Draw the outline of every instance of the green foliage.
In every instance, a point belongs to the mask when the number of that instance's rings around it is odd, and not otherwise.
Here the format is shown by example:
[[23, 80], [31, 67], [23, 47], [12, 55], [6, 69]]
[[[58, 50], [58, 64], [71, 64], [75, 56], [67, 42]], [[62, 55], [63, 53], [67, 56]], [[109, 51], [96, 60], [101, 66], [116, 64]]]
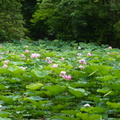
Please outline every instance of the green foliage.
[[28, 85], [25, 87], [31, 90], [35, 90], [43, 86], [43, 84], [39, 83], [35, 83], [37, 84]]
[[[120, 6], [119, 2], [111, 1], [108, 2], [104, 0], [103, 1], [97, 0], [66, 0], [62, 1], [58, 0], [52, 1], [54, 0], [48, 1], [50, 0], [41, 0], [43, 1], [38, 1], [38, 7], [34, 14], [33, 15], [33, 19], [31, 19], [31, 21], [38, 32], [40, 32], [35, 34], [39, 34], [42, 36], [43, 33], [46, 33], [46, 37], [48, 35], [53, 35], [60, 39], [65, 40], [74, 40], [88, 42], [90, 41], [100, 43], [105, 43], [112, 44], [116, 47], [118, 42], [119, 36], [119, 26]], [[39, 29], [41, 32], [38, 31]]]
[[120, 21], [119, 21], [114, 25], [116, 37], [119, 39], [120, 37]]
[[[107, 45], [97, 46], [92, 43], [87, 44], [83, 43], [75, 43], [74, 41], [70, 42], [56, 40], [52, 41], [46, 40], [41, 40], [32, 42], [29, 38], [27, 38], [20, 41], [16, 41], [9, 43], [4, 43], [0, 45], [0, 120], [28, 120], [32, 119], [65, 120], [93, 120], [112, 119], [117, 120], [120, 116], [120, 104], [119, 100], [120, 92], [120, 49], [111, 48]], [[82, 60], [86, 63], [81, 63], [80, 60]], [[78, 49], [79, 46], [82, 49]], [[57, 64], [59, 66], [54, 66]]]
[[1, 0], [0, 3], [0, 41], [4, 41], [10, 39], [19, 39], [23, 37], [24, 36], [25, 28], [23, 26], [24, 23], [23, 18], [21, 12], [21, 5], [18, 1], [14, 0]]
[[36, 31], [39, 31], [40, 33], [39, 29], [36, 29], [36, 27], [34, 28], [31, 23], [30, 20], [31, 18], [32, 20], [32, 16], [36, 9], [37, 9], [36, 5], [37, 7], [37, 0], [20, 0], [22, 5], [21, 10], [22, 16], [23, 14], [24, 22], [25, 22], [24, 27], [27, 28], [27, 33], [26, 34], [27, 36], [37, 38]]

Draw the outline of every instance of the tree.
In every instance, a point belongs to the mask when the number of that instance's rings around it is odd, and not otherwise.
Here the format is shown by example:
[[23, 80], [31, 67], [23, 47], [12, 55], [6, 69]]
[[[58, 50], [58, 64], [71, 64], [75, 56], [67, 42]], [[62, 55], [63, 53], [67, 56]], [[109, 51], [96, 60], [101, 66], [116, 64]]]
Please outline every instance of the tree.
[[24, 23], [23, 18], [21, 12], [21, 4], [16, 0], [1, 0], [0, 3], [0, 41], [2, 41], [7, 40], [12, 38], [17, 39], [19, 39], [24, 36], [24, 32], [26, 31], [24, 27], [23, 26]]
[[[120, 12], [120, 3], [116, 0], [41, 0], [38, 4], [38, 8], [35, 12], [31, 21], [36, 28], [36, 29], [39, 27], [43, 29], [45, 25], [44, 33], [51, 34], [55, 35], [55, 37], [60, 39], [67, 40], [74, 40], [88, 42], [96, 42], [101, 44], [102, 43], [113, 44], [115, 45], [117, 43], [119, 35], [118, 34], [120, 30], [119, 29], [118, 24], [119, 26]], [[41, 26], [36, 26], [36, 25], [40, 25]]]
[[25, 23], [24, 26], [26, 29], [27, 27], [27, 31], [28, 30], [26, 35], [30, 37], [33, 37], [35, 33], [34, 32], [36, 31], [32, 25], [30, 21], [32, 18], [32, 16], [35, 11], [37, 7], [37, 0], [21, 0], [22, 7], [21, 10], [23, 11], [21, 11], [24, 18]]

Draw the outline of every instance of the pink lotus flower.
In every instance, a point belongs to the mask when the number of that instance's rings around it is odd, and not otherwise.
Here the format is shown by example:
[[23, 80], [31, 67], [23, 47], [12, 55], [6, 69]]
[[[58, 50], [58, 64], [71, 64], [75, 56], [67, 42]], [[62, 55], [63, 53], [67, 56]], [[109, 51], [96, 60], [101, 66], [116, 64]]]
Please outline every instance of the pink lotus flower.
[[25, 56], [23, 59], [24, 60], [26, 60]]
[[1, 45], [0, 45], [1, 48], [3, 46]]
[[80, 69], [84, 69], [86, 67], [82, 66], [79, 66]]
[[29, 53], [29, 50], [26, 49], [25, 52], [28, 53]]
[[66, 60], [64, 59], [66, 58], [61, 58], [62, 61]]
[[67, 74], [66, 73], [65, 71], [61, 71], [59, 76], [63, 76]]
[[53, 67], [58, 67], [58, 64], [53, 64], [52, 68]]
[[5, 68], [9, 66], [8, 65], [5, 64], [1, 67]]
[[10, 60], [5, 60], [4, 63], [7, 64], [8, 64], [9, 61], [10, 63]]
[[107, 54], [109, 55], [112, 54], [108, 52]]
[[36, 58], [40, 57], [40, 54], [34, 53], [32, 53], [30, 57], [32, 58]]
[[78, 47], [79, 51], [81, 48], [82, 47]]
[[25, 47], [28, 48], [30, 46], [26, 45]]
[[4, 53], [0, 53], [2, 55], [4, 55]]
[[112, 46], [110, 46], [107, 48], [112, 49]]
[[11, 52], [9, 51], [9, 50], [5, 52], [7, 53]]
[[83, 59], [82, 59], [78, 61], [80, 62], [78, 63], [82, 64], [86, 64], [86, 61]]
[[66, 92], [65, 94], [67, 97], [68, 93], [68, 92]]
[[49, 60], [48, 63], [52, 64], [51, 63], [53, 62]]
[[25, 57], [25, 55], [23, 54], [21, 54], [21, 57]]
[[50, 57], [46, 57], [46, 61], [49, 61], [50, 59]]
[[20, 41], [23, 41], [23, 38], [21, 38]]
[[79, 56], [83, 55], [81, 53], [77, 53], [78, 57]]
[[72, 77], [69, 75], [66, 75], [62, 76], [62, 77], [67, 80], [71, 80]]
[[91, 53], [87, 53], [87, 56], [91, 56], [92, 54]]

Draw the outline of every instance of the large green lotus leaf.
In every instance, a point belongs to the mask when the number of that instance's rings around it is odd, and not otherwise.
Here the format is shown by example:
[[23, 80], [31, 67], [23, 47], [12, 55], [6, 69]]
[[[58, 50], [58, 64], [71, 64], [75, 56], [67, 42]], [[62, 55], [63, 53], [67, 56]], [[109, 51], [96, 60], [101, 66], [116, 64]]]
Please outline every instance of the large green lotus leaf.
[[99, 65], [93, 64], [91, 65], [90, 65], [87, 67], [86, 68], [84, 71], [87, 73], [88, 73], [89, 76], [96, 74], [96, 76], [98, 72], [99, 73], [103, 75], [108, 75], [110, 70], [114, 68], [110, 66]]
[[112, 73], [116, 78], [120, 79], [120, 69], [115, 69], [117, 70], [112, 71]]
[[95, 101], [96, 102], [100, 102], [101, 101], [101, 97], [100, 96], [92, 95], [88, 97], [89, 99]]
[[41, 109], [46, 109], [47, 107], [47, 103], [50, 101], [46, 101], [40, 100], [38, 103], [35, 99], [31, 99], [30, 97], [25, 98], [22, 100], [27, 101], [28, 101], [32, 103], [34, 107], [37, 107]]
[[110, 88], [104, 87], [105, 88], [97, 89], [97, 92], [104, 93], [108, 93], [110, 90]]
[[112, 89], [120, 91], [120, 82], [116, 82], [118, 83], [112, 83], [111, 88]]
[[20, 82], [22, 80], [18, 78], [7, 78], [6, 80], [11, 82], [12, 83]]
[[56, 73], [58, 74], [62, 71], [63, 71], [65, 70], [59, 67], [51, 67], [51, 70]]
[[93, 115], [89, 115], [89, 116], [88, 120], [102, 120], [102, 115], [94, 114]]
[[99, 65], [93, 64], [90, 65], [86, 67], [87, 68], [82, 71], [84, 71], [90, 76], [94, 74], [98, 71], [99, 67]]
[[52, 117], [51, 120], [81, 120], [78, 118], [73, 118], [70, 116], [71, 117], [67, 116], [65, 116], [64, 114], [60, 116], [56, 116], [58, 115]]
[[12, 53], [8, 55], [8, 58], [10, 59], [17, 60], [15, 59], [20, 59], [20, 56], [18, 55], [16, 55]]
[[44, 99], [43, 98], [39, 96], [32, 96], [28, 97], [26, 99], [33, 100], [37, 101], [35, 100], [39, 101]]
[[76, 81], [78, 82], [74, 82], [70, 83], [70, 86], [74, 88], [77, 87], [85, 87], [86, 86], [88, 82], [84, 81]]
[[44, 70], [51, 70], [51, 66], [44, 66]]
[[119, 109], [120, 107], [120, 103], [110, 102], [105, 103], [110, 107], [115, 109]]
[[12, 72], [16, 71], [17, 69], [17, 67], [15, 66], [9, 66], [8, 70]]
[[31, 90], [36, 90], [43, 86], [45, 84], [39, 83], [35, 83], [37, 84], [28, 85], [25, 87]]
[[0, 98], [1, 99], [8, 104], [11, 103], [9, 104], [13, 104], [13, 96], [5, 96], [1, 95]]
[[4, 118], [0, 117], [0, 120], [13, 120], [9, 118]]
[[92, 114], [98, 113], [102, 113], [106, 111], [104, 108], [100, 107], [93, 107], [89, 106], [91, 107], [82, 107], [81, 106], [80, 111], [85, 112]]
[[86, 96], [87, 95], [89, 94], [84, 90], [86, 89], [78, 88], [73, 88], [69, 86], [68, 89], [69, 87], [69, 92], [75, 96], [79, 98], [82, 97]]
[[108, 66], [100, 65], [99, 67], [99, 71], [102, 75], [106, 76], [110, 74], [108, 73], [114, 68], [112, 66]]
[[50, 71], [44, 70], [40, 71], [35, 69], [33, 69], [30, 74], [33, 76], [40, 77], [44, 77], [50, 73]]
[[88, 62], [91, 63], [100, 63], [100, 61], [97, 57], [96, 59], [92, 59]]
[[8, 72], [8, 69], [7, 71], [8, 68], [0, 68], [0, 74], [3, 74]]
[[76, 71], [78, 70], [74, 71], [76, 70], [72, 71], [71, 72], [72, 76], [80, 78], [87, 76], [87, 74], [86, 73], [82, 71]]
[[47, 56], [51, 57], [56, 56], [56, 54], [51, 52], [47, 52], [44, 54], [47, 58]]
[[0, 112], [0, 117], [4, 117], [2, 118], [7, 117], [11, 114], [9, 112], [1, 111]]
[[79, 120], [89, 120], [89, 116], [88, 113], [82, 113], [80, 112], [75, 115], [80, 118], [82, 118]]
[[5, 77], [0, 77], [0, 82], [3, 81], [4, 81]]
[[68, 93], [64, 93], [64, 95], [62, 94], [55, 96], [55, 99], [59, 102], [63, 101], [67, 101], [72, 98], [74, 97], [66, 94]]
[[68, 70], [72, 69], [73, 67], [74, 66], [70, 65], [63, 64], [62, 67], [66, 68]]
[[47, 101], [43, 100], [45, 101], [40, 100], [40, 101], [35, 103], [33, 106], [35, 105], [36, 107], [40, 109], [45, 110], [47, 109], [47, 111], [50, 107], [51, 109], [52, 103], [51, 105], [50, 101]]
[[108, 76], [96, 77], [96, 79], [102, 82], [106, 82], [111, 80], [115, 78], [115, 76], [110, 75], [106, 75]]
[[40, 100], [38, 103], [38, 105], [42, 105], [48, 103], [50, 101], [44, 101]]
[[102, 118], [102, 116], [97, 114], [90, 115], [87, 113], [80, 113], [82, 112], [78, 113], [75, 115], [81, 119], [79, 120], [101, 120]]
[[43, 92], [46, 94], [49, 95], [56, 95], [64, 91], [66, 88], [65, 86], [54, 85], [52, 86], [43, 86], [45, 87], [43, 88], [48, 90]]
[[27, 64], [25, 62], [21, 61], [11, 61], [10, 64], [12, 64], [16, 66], [16, 65], [20, 65]]
[[57, 112], [63, 109], [67, 106], [69, 106], [67, 104], [63, 105], [59, 104], [60, 105], [53, 106], [52, 108], [54, 112]]
[[0, 90], [2, 90], [6, 89], [5, 85], [0, 84]]
[[78, 111], [74, 110], [62, 110], [61, 112], [66, 114], [69, 115], [75, 115], [79, 112]]
[[[13, 65], [12, 65], [8, 67], [8, 70], [13, 73], [16, 74], [25, 73], [24, 72], [26, 71], [17, 66]], [[16, 76], [17, 76], [18, 75], [16, 75]]]

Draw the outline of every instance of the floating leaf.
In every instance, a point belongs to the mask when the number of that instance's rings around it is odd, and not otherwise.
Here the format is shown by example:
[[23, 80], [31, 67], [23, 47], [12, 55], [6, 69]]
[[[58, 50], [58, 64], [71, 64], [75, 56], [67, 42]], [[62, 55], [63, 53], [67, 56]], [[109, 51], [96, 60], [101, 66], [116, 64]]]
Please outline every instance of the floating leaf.
[[85, 89], [80, 88], [76, 89], [78, 88], [73, 88], [69, 86], [68, 89], [69, 87], [69, 92], [79, 98], [85, 96], [89, 94], [85, 91]]
[[76, 114], [76, 116], [77, 116], [83, 120], [102, 120], [102, 116], [101, 115], [93, 114], [95, 115], [90, 115], [87, 113], [80, 113], [82, 112]]
[[44, 88], [48, 90], [48, 91], [43, 92], [48, 95], [55, 95], [59, 94], [65, 90], [67, 88], [64, 86], [54, 85], [52, 86], [45, 86]]
[[105, 87], [101, 89], [97, 89], [97, 92], [104, 93], [106, 93], [110, 91], [110, 89], [106, 87]]
[[44, 70], [38, 71], [40, 70], [33, 69], [31, 72], [32, 77], [33, 76], [40, 77], [44, 77], [50, 73], [49, 71]]
[[25, 87], [31, 90], [35, 90], [38, 89], [44, 85], [41, 83], [35, 83], [37, 84], [28, 85]]
[[0, 117], [4, 117], [2, 118], [7, 117], [11, 114], [9, 112], [1, 111], [0, 112]]
[[2, 90], [6, 89], [5, 85], [1, 85], [0, 83], [0, 90]]
[[115, 77], [111, 75], [106, 75], [108, 76], [96, 77], [96, 79], [102, 82], [106, 82], [114, 79]]
[[9, 118], [4, 118], [0, 117], [0, 120], [13, 120]]
[[105, 112], [105, 109], [101, 107], [93, 107], [89, 106], [91, 107], [83, 107], [79, 110], [85, 112], [92, 114], [99, 113], [101, 113]]
[[112, 108], [119, 109], [120, 107], [120, 103], [110, 102], [105, 103]]
[[75, 110], [64, 110], [60, 112], [67, 114], [68, 115], [75, 115], [79, 112]]

